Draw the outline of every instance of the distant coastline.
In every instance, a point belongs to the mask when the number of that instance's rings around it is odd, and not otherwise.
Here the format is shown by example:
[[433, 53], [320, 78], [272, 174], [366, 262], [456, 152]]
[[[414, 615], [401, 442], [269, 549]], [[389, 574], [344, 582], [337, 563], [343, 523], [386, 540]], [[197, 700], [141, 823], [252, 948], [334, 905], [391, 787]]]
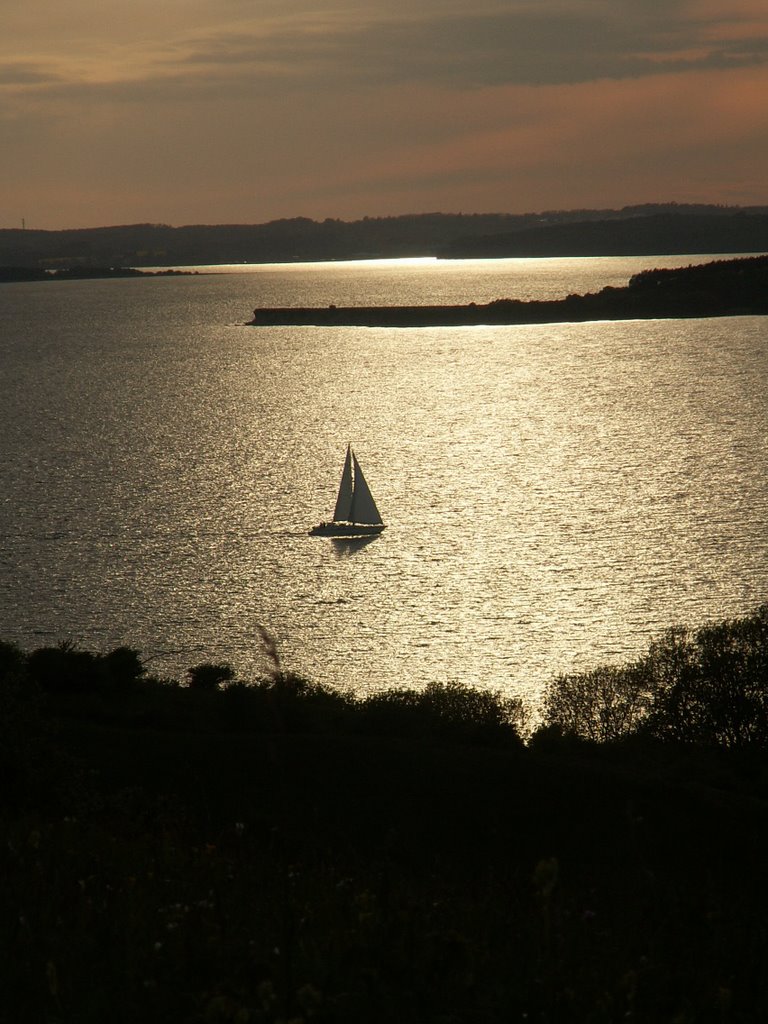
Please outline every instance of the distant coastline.
[[134, 268], [112, 267], [75, 267], [48, 269], [21, 267], [0, 267], [0, 283], [100, 279], [169, 276], [187, 276], [197, 274], [197, 271], [187, 270], [167, 269], [156, 271], [139, 270]]
[[768, 206], [737, 207], [700, 204], [652, 203], [614, 209], [545, 211], [536, 213], [420, 213], [346, 221], [333, 218], [317, 221], [302, 216], [257, 224], [186, 225], [148, 224], [57, 230], [0, 228], [0, 267], [58, 268], [117, 267], [130, 268], [187, 267], [235, 264], [283, 263], [413, 257], [480, 258], [598, 256], [649, 256], [703, 254], [755, 254], [768, 251]]
[[666, 270], [648, 270], [637, 275], [623, 288], [606, 287], [596, 294], [570, 295], [561, 300], [531, 301], [500, 299], [481, 305], [473, 303], [460, 306], [421, 306], [256, 308], [250, 326], [334, 326], [411, 327], [531, 324], [604, 320], [684, 318], [768, 314], [768, 256], [758, 256]]

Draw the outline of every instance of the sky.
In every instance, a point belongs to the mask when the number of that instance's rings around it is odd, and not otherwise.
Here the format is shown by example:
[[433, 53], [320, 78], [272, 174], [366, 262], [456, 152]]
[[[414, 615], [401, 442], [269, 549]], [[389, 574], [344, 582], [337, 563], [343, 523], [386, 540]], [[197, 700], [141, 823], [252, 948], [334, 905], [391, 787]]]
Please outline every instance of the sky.
[[741, 205], [768, 204], [768, 4], [763, 0], [113, 0], [0, 0], [0, 227], [66, 228], [138, 223], [194, 224], [259, 223], [285, 217], [353, 219], [423, 212], [534, 212], [675, 201]]

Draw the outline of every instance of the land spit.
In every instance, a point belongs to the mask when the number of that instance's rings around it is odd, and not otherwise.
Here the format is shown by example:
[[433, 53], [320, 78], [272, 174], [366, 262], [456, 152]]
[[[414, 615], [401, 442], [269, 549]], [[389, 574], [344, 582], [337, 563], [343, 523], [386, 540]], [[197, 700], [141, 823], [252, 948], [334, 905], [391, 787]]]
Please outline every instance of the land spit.
[[426, 327], [530, 324], [603, 320], [654, 319], [768, 314], [768, 255], [710, 263], [671, 270], [648, 270], [637, 275], [623, 288], [607, 287], [595, 294], [571, 295], [559, 300], [527, 301], [505, 298], [485, 304], [447, 305], [288, 307], [257, 308], [249, 324], [255, 326], [329, 326]]

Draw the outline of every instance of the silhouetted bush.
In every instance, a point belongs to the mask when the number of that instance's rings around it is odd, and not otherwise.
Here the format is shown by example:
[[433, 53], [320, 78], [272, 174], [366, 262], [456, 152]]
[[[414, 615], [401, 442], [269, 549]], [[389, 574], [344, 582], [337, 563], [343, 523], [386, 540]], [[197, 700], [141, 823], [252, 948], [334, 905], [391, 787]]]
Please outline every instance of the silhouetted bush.
[[55, 647], [42, 647], [32, 652], [27, 659], [27, 667], [30, 678], [45, 691], [53, 693], [73, 693], [96, 689], [98, 682], [97, 658], [93, 653], [76, 649], [70, 642], [64, 642]]
[[35, 650], [26, 659], [27, 670], [31, 680], [43, 690], [52, 693], [81, 693], [100, 690], [123, 691], [133, 688], [145, 674], [145, 668], [137, 651], [129, 647], [118, 647], [104, 655], [78, 649], [71, 642], [64, 642], [54, 647], [43, 647]]
[[574, 753], [594, 748], [597, 743], [573, 731], [567, 731], [560, 725], [555, 723], [540, 724], [533, 732], [528, 741], [528, 748], [534, 753], [554, 754], [558, 755]]
[[481, 690], [456, 682], [444, 684], [431, 683], [422, 691], [403, 689], [379, 692], [368, 697], [361, 703], [360, 714], [362, 726], [368, 731], [386, 735], [394, 734], [460, 738], [470, 742], [486, 743], [520, 741], [518, 729], [523, 719], [522, 702], [502, 697], [496, 692]]
[[229, 663], [202, 663], [189, 669], [187, 673], [189, 688], [200, 690], [215, 690], [235, 679], [235, 671]]
[[281, 671], [273, 674], [261, 683], [264, 692], [271, 725], [277, 729], [296, 732], [303, 731], [316, 733], [347, 729], [357, 708], [357, 702], [354, 697], [336, 689], [312, 682], [295, 673]]
[[137, 650], [126, 646], [121, 646], [98, 658], [98, 665], [102, 681], [108, 688], [124, 690], [133, 688], [145, 674], [145, 667]]

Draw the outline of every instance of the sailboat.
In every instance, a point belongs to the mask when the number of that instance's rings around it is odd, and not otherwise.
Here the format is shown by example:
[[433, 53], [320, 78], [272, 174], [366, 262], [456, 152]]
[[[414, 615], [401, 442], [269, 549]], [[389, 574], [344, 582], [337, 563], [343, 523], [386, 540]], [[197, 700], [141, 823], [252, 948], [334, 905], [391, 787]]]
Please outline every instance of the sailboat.
[[334, 537], [359, 537], [379, 534], [385, 527], [375, 501], [352, 448], [348, 445], [332, 521], [320, 523], [309, 531], [310, 535]]

